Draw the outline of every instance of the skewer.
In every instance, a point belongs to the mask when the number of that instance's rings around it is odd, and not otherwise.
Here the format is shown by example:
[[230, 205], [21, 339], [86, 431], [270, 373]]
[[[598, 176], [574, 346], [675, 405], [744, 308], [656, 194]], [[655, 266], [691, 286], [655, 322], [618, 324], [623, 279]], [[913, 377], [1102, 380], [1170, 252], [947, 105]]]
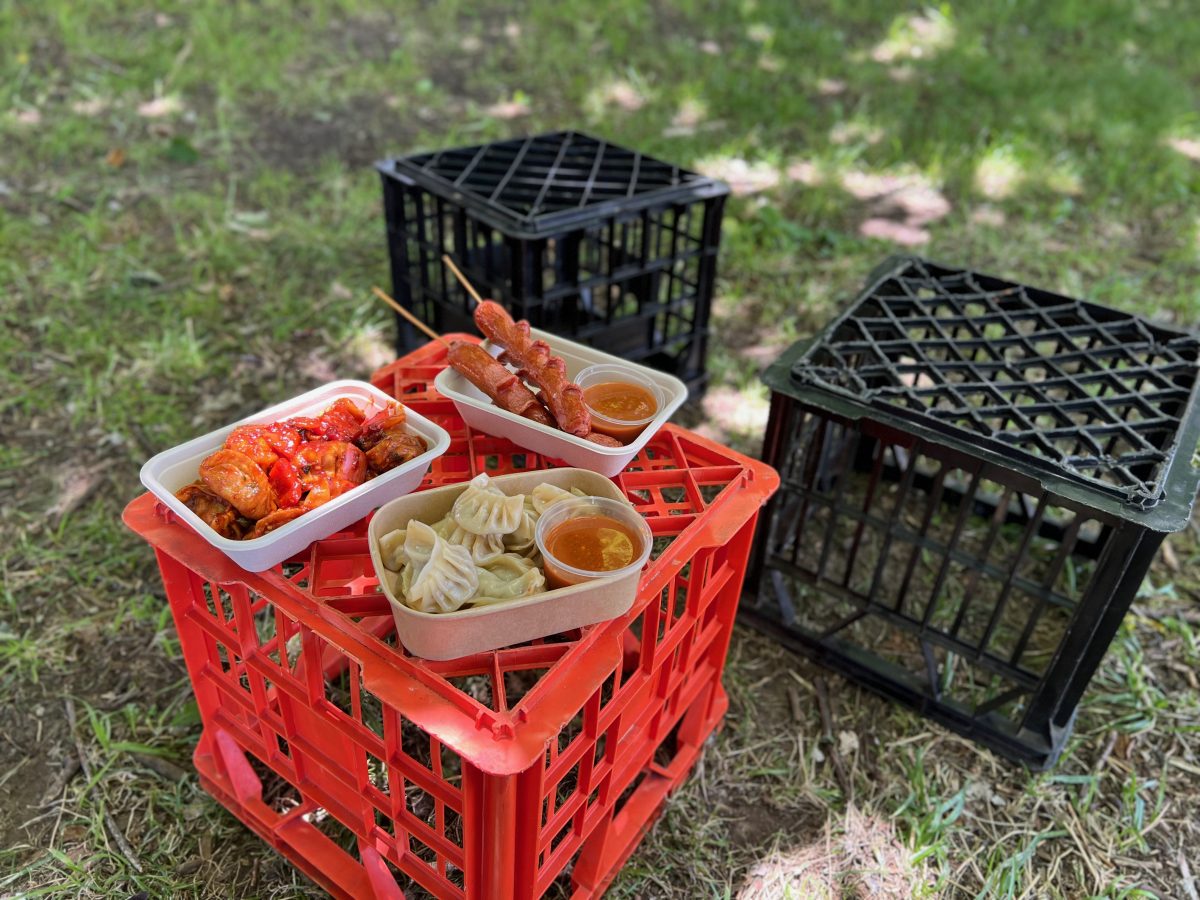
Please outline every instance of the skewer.
[[421, 321], [412, 313], [401, 305], [377, 286], [372, 286], [372, 291], [382, 300], [391, 307], [411, 324], [431, 339], [439, 342], [449, 349], [449, 342], [427, 325]]
[[460, 270], [448, 254], [443, 254], [442, 260], [445, 264], [452, 272], [460, 283], [469, 294], [473, 297], [477, 304], [483, 304], [483, 299], [475, 288]]

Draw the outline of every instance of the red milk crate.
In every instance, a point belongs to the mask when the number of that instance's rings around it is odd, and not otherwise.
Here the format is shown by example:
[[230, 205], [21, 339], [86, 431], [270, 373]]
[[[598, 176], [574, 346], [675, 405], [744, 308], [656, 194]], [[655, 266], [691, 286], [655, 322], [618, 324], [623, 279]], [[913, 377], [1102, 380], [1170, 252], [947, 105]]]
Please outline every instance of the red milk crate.
[[[667, 794], [685, 779], [728, 704], [720, 681], [759, 510], [779, 484], [775, 470], [682, 429], [667, 425], [614, 481], [647, 518], [656, 543], [634, 607], [619, 619], [510, 648], [439, 663], [412, 657], [396, 641], [391, 611], [376, 582], [367, 549], [365, 520], [312, 546], [278, 568], [257, 574], [243, 571], [145, 494], [128, 505], [124, 521], [154, 546], [204, 727], [194, 758], [204, 789], [312, 879], [337, 897], [531, 898], [547, 893], [591, 898], [602, 893], [653, 822]], [[469, 430], [431, 383], [445, 363], [444, 347], [431, 343], [379, 371], [371, 381], [451, 432], [450, 451], [434, 463], [422, 487], [461, 482], [482, 471], [496, 475], [553, 465], [511, 443]]]

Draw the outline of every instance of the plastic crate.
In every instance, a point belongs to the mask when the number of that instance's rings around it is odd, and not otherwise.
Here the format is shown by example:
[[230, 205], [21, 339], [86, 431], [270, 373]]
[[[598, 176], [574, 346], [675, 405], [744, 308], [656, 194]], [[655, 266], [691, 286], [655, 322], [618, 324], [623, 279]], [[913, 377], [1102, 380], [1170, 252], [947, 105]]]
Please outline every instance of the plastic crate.
[[[476, 146], [444, 150], [380, 162], [395, 298], [437, 330], [474, 332], [471, 300], [442, 263], [442, 255], [449, 252], [477, 288], [535, 326], [676, 375], [697, 389], [703, 382], [722, 213], [728, 188], [724, 183], [577, 132], [561, 132]], [[400, 353], [422, 340], [407, 322], [397, 317]]]
[[[372, 573], [363, 523], [318, 542], [283, 566], [259, 574], [243, 571], [144, 494], [124, 512], [127, 524], [154, 546], [204, 727], [194, 758], [205, 789], [310, 877], [338, 897], [433, 896], [463, 898], [541, 897], [549, 888], [583, 898], [600, 894], [636, 846], [670, 790], [684, 779], [728, 705], [720, 681], [758, 513], [779, 481], [771, 469], [686, 431], [667, 425], [614, 481], [646, 517], [655, 536], [654, 553], [631, 611], [619, 619], [519, 646], [439, 663], [411, 657], [396, 643], [392, 615]], [[451, 432], [451, 448], [430, 469], [427, 486], [546, 466], [545, 461], [503, 440], [470, 431], [431, 386], [445, 359], [442, 345], [429, 345], [377, 373], [372, 381]]]
[[1127, 314], [979, 274], [901, 257], [883, 265], [850, 309], [811, 341], [793, 346], [764, 376], [774, 393], [763, 458], [781, 471], [783, 486], [771, 503], [750, 570], [758, 576], [743, 612], [752, 623], [846, 675], [1009, 757], [1039, 768], [1053, 764], [1069, 735], [1079, 700], [1122, 620], [1165, 534], [1186, 526], [1199, 479], [1191, 460], [1200, 432], [1196, 393], [1200, 341]]

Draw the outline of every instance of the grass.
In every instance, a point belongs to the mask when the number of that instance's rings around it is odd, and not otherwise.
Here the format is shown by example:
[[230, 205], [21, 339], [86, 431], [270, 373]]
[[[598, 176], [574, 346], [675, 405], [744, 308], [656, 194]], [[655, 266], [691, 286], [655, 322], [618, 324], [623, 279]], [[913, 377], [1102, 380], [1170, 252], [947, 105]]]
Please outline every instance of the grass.
[[[757, 372], [775, 352], [827, 320], [899, 238], [926, 240], [922, 252], [1193, 327], [1200, 316], [1200, 211], [1199, 22], [1185, 3], [987, 1], [927, 8], [879, 0], [797, 5], [774, 0], [546, 5], [518, 16], [491, 2], [393, 9], [365, 2], [136, 4], [47, 2], [0, 5], [0, 511], [0, 890], [18, 895], [297, 896], [316, 891], [201, 792], [192, 776], [148, 767], [148, 757], [185, 765], [200, 728], [151, 554], [119, 524], [120, 507], [138, 491], [136, 468], [152, 453], [334, 376], [362, 376], [387, 358], [391, 320], [366, 289], [387, 279], [375, 157], [572, 125], [732, 179], [741, 191], [725, 217], [711, 391], [690, 422], [753, 452], [766, 412]], [[819, 671], [739, 628], [729, 656], [729, 721], [611, 889], [617, 897], [736, 895], [754, 867], [850, 829], [849, 808], [894, 829], [925, 894], [972, 897], [1189, 896], [1185, 872], [1200, 871], [1200, 804], [1197, 541], [1193, 530], [1172, 539], [1088, 692], [1069, 748], [1053, 773], [1029, 776], [912, 715], [831, 677], [836, 735], [848, 734], [845, 785], [833, 774], [811, 685]], [[105, 830], [107, 812], [131, 840], [143, 867], [136, 873]], [[93, 777], [73, 773], [80, 740]], [[73, 734], [64, 717], [66, 697], [81, 711]]]

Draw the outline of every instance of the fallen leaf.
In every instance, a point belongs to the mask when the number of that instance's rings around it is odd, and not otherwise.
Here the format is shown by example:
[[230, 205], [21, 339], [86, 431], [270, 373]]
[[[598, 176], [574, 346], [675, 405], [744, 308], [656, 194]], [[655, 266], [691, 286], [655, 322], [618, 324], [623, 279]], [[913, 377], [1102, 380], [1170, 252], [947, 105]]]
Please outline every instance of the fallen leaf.
[[1166, 540], [1161, 546], [1160, 550], [1164, 563], [1171, 572], [1177, 574], [1181, 571], [1181, 566], [1178, 558], [1170, 542]]
[[165, 280], [162, 275], [153, 270], [148, 269], [131, 272], [129, 275], [129, 281], [132, 286], [139, 287], [156, 287], [162, 285]]
[[160, 118], [175, 114], [182, 110], [183, 104], [177, 95], [171, 94], [140, 104], [137, 109], [138, 114], [145, 118]]
[[108, 102], [99, 98], [90, 98], [86, 100], [79, 100], [72, 103], [71, 110], [77, 114], [89, 116], [96, 116], [108, 109]]
[[229, 302], [235, 297], [235, 289], [233, 285], [228, 283], [224, 283], [219, 286], [217, 291], [218, 299], [222, 302]]
[[928, 242], [930, 238], [929, 232], [923, 229], [888, 219], [880, 218], [869, 218], [860, 225], [859, 233], [865, 237], [887, 240], [905, 246], [917, 246]]
[[1004, 212], [990, 205], [985, 204], [976, 208], [970, 213], [969, 218], [972, 223], [992, 227], [998, 227], [1003, 226], [1006, 222], [1006, 217]]
[[57, 479], [57, 497], [54, 503], [47, 511], [47, 517], [56, 521], [72, 513], [82, 506], [95, 492], [103, 481], [106, 464], [96, 468], [87, 470], [73, 469], [62, 472]]
[[1200, 161], [1200, 140], [1176, 137], [1172, 138], [1167, 141], [1168, 145], [1177, 152], [1195, 161]]
[[817, 86], [818, 93], [824, 96], [835, 96], [844, 92], [847, 86], [844, 81], [836, 79], [823, 78], [818, 81]]
[[329, 382], [337, 380], [338, 375], [331, 360], [318, 350], [313, 350], [298, 367], [299, 373], [318, 382]]
[[106, 164], [114, 168], [120, 168], [126, 163], [126, 152], [121, 148], [117, 147], [111, 149], [106, 155], [105, 160]]
[[848, 756], [856, 752], [859, 747], [859, 740], [857, 734], [852, 731], [841, 731], [838, 735], [838, 740], [839, 754], [843, 756]]
[[728, 182], [735, 195], [749, 195], [774, 188], [780, 180], [780, 174], [774, 166], [765, 162], [750, 163], [741, 158], [718, 157], [699, 161], [696, 166], [703, 174]]
[[31, 126], [40, 124], [42, 117], [40, 111], [35, 108], [26, 108], [18, 111], [14, 114], [14, 118], [17, 123]]
[[528, 115], [531, 111], [529, 104], [520, 100], [510, 100], [493, 104], [486, 109], [486, 113], [491, 117], [508, 120]]

